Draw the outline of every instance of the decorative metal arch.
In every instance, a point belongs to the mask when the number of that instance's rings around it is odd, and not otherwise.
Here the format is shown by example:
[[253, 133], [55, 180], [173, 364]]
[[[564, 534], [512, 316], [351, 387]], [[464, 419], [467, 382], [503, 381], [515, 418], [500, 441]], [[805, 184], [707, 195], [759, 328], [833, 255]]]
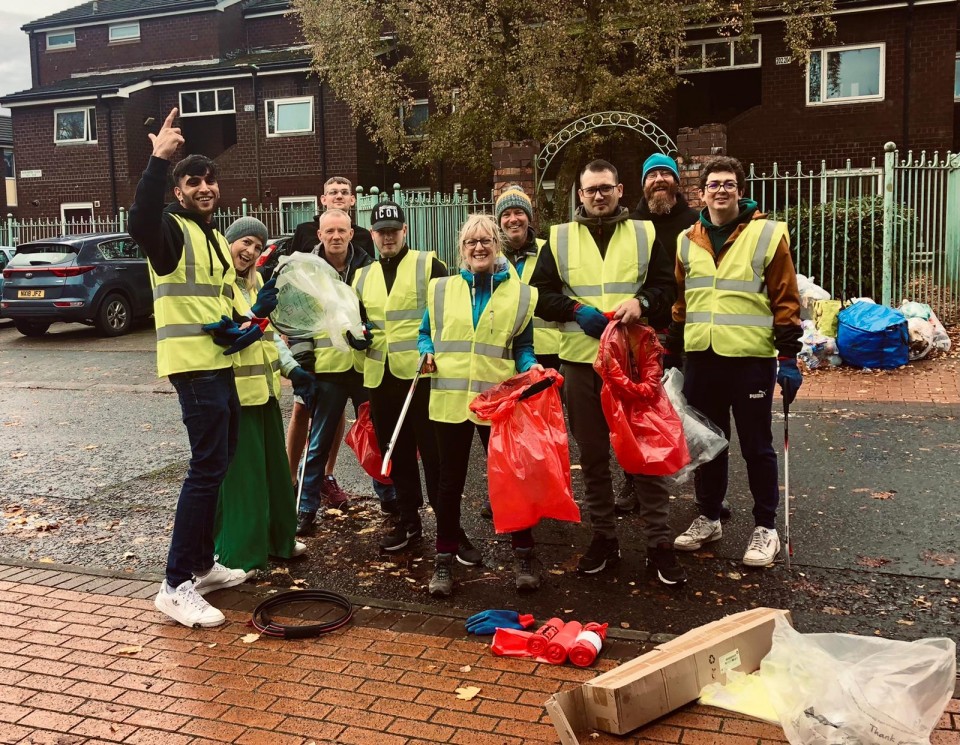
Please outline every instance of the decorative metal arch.
[[605, 127], [621, 127], [630, 129], [644, 136], [664, 154], [673, 155], [678, 152], [676, 144], [659, 126], [645, 118], [633, 113], [618, 111], [606, 111], [587, 115], [568, 124], [554, 135], [544, 146], [538, 155], [536, 161], [537, 174], [536, 188], [539, 193], [543, 178], [553, 160], [565, 146], [578, 137], [592, 130]]

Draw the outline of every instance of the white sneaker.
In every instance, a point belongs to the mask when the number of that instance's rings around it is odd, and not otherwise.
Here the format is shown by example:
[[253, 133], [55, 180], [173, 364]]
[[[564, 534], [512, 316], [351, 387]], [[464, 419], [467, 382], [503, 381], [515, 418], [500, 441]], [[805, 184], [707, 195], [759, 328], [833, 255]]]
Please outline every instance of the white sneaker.
[[779, 538], [776, 530], [758, 526], [754, 530], [742, 561], [744, 565], [754, 567], [763, 567], [772, 565], [781, 548]]
[[162, 582], [161, 587], [155, 599], [155, 606], [158, 610], [184, 626], [191, 628], [201, 627], [205, 628], [222, 625], [226, 619], [222, 612], [208, 603], [196, 590], [195, 582], [188, 580], [180, 585], [174, 590], [170, 590], [166, 581]]
[[306, 553], [307, 547], [304, 543], [296, 540], [290, 555], [291, 558], [299, 557]]
[[201, 595], [217, 590], [231, 587], [242, 583], [251, 576], [254, 572], [247, 572], [241, 569], [229, 569], [215, 560], [214, 565], [208, 573], [201, 577], [195, 577], [195, 584], [197, 592]]
[[719, 540], [722, 536], [722, 527], [720, 521], [713, 521], [703, 515], [699, 515], [685, 532], [676, 537], [674, 544], [675, 549], [683, 551], [695, 551], [701, 548], [703, 544]]

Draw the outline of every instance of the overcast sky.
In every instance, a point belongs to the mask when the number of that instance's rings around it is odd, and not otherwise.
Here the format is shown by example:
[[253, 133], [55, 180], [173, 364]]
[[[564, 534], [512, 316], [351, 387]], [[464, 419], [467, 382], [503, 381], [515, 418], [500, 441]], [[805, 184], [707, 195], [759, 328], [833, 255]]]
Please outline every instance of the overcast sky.
[[[30, 0], [24, 3], [0, 0], [0, 49], [5, 50], [0, 57], [0, 95], [5, 95], [31, 88], [31, 79], [28, 40], [27, 34], [20, 27], [27, 23], [82, 4], [84, 0]], [[1, 113], [9, 114], [9, 109], [0, 109]]]

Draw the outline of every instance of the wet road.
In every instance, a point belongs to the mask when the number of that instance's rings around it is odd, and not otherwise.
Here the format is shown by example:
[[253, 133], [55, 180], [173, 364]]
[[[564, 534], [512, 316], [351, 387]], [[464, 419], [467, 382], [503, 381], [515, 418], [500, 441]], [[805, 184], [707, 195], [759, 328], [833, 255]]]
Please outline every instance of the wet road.
[[[634, 514], [619, 518], [624, 559], [617, 569], [599, 577], [579, 578], [572, 569], [591, 536], [587, 525], [543, 524], [535, 531], [548, 582], [537, 594], [519, 597], [513, 589], [509, 542], [477, 514], [485, 488], [484, 461], [476, 445], [464, 503], [464, 526], [487, 557], [483, 568], [456, 570], [459, 586], [453, 599], [437, 602], [425, 593], [434, 555], [428, 539], [418, 551], [380, 557], [375, 544], [383, 524], [373, 498], [359, 499], [341, 514], [329, 513], [308, 543], [310, 554], [260, 578], [283, 588], [295, 578], [357, 596], [469, 611], [508, 606], [537, 615], [599, 620], [641, 631], [677, 633], [741, 608], [764, 605], [790, 608], [801, 631], [846, 631], [907, 639], [955, 634], [960, 612], [960, 442], [954, 417], [876, 404], [857, 408], [799, 400], [791, 414], [791, 529], [794, 546], [793, 566], [750, 571], [738, 563], [753, 525], [744, 469], [736, 451], [732, 459], [730, 497], [735, 515], [724, 527], [724, 539], [682, 559], [691, 576], [686, 588], [664, 591], [643, 569], [642, 525]], [[0, 323], [0, 527], [0, 557], [71, 564], [132, 572], [162, 572], [175, 503], [189, 453], [177, 402], [168, 383], [154, 377], [153, 332], [148, 326], [120, 339], [100, 339], [92, 328], [57, 324], [41, 339], [28, 339]], [[343, 487], [359, 494], [373, 494], [350, 451], [343, 449], [336, 473]], [[672, 524], [679, 533], [695, 515], [691, 487], [686, 484], [675, 496]], [[582, 494], [579, 470], [573, 470], [575, 492]], [[433, 536], [432, 515], [425, 516], [426, 536]], [[288, 387], [282, 403], [286, 412], [291, 402]]]

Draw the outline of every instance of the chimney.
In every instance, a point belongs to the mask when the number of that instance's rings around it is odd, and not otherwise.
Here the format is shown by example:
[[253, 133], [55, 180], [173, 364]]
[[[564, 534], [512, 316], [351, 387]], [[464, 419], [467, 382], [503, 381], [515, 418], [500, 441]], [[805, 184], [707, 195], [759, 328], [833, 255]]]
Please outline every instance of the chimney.
[[98, 12], [98, 0], [93, 0], [92, 5], [92, 12], [94, 13]]

